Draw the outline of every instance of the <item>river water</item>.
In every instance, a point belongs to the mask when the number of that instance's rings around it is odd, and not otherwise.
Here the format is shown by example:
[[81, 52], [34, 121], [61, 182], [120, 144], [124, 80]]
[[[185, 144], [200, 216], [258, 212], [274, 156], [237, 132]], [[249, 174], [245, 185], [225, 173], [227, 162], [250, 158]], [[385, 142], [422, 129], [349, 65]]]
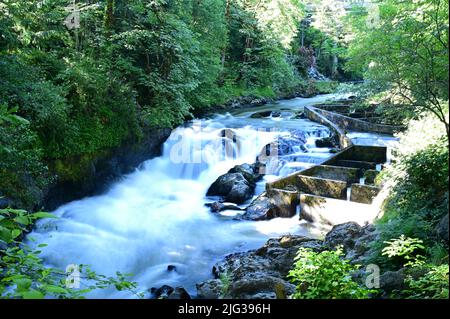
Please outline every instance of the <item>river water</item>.
[[[49, 245], [40, 250], [47, 265], [64, 269], [69, 265], [87, 264], [100, 274], [113, 275], [117, 271], [135, 274], [130, 280], [138, 282], [140, 291], [164, 285], [182, 286], [195, 295], [195, 284], [212, 277], [211, 271], [212, 265], [226, 254], [255, 248], [263, 245], [268, 238], [290, 233], [316, 237], [323, 231], [318, 227], [299, 221], [298, 217], [255, 222], [233, 220], [235, 212], [211, 213], [204, 204], [213, 200], [205, 197], [206, 191], [215, 179], [235, 165], [254, 162], [265, 146], [281, 137], [291, 142], [289, 149], [273, 160], [268, 160], [268, 174], [258, 185], [255, 196], [263, 191], [266, 182], [320, 162], [332, 155], [327, 148], [315, 148], [315, 140], [330, 134], [326, 127], [305, 119], [294, 119], [295, 115], [306, 105], [322, 102], [332, 97], [326, 95], [307, 99], [299, 98], [257, 108], [237, 110], [231, 113], [216, 115], [204, 120], [194, 121], [174, 130], [164, 145], [162, 156], [146, 161], [132, 173], [117, 181], [105, 194], [68, 203], [57, 209], [54, 213], [58, 218], [41, 220], [28, 238], [34, 240], [33, 245], [44, 243]], [[131, 298], [131, 294], [110, 289], [93, 291], [86, 297], [95, 298]], [[263, 118], [251, 118], [255, 112], [263, 112]], [[167, 271], [168, 264], [176, 266], [176, 271]], [[266, 111], [276, 112], [267, 115]]]

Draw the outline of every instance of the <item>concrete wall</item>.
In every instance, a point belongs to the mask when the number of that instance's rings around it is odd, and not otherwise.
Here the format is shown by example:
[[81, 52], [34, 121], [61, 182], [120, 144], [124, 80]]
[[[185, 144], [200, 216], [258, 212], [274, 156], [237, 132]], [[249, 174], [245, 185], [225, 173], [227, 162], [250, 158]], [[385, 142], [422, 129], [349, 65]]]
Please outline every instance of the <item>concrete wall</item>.
[[334, 180], [314, 177], [298, 175], [297, 180], [297, 186], [300, 193], [304, 193], [333, 198], [347, 200], [347, 182], [343, 181]]
[[366, 185], [357, 184], [353, 184], [351, 187], [351, 193], [350, 200], [354, 202], [362, 203], [367, 204], [371, 204], [380, 191], [380, 188], [372, 186]]
[[299, 203], [299, 195], [297, 191], [293, 191], [277, 189], [272, 189], [267, 192], [267, 197], [269, 197], [272, 204], [276, 206], [279, 217], [287, 218], [295, 216], [297, 212], [297, 206]]
[[[328, 120], [332, 122], [342, 130], [345, 132], [348, 131], [367, 132], [371, 133], [392, 134], [402, 129], [401, 127], [397, 126], [385, 125], [372, 123], [365, 121], [353, 118], [336, 113], [320, 109], [319, 108], [309, 107], [310, 113], [314, 112], [319, 114], [324, 117]], [[305, 115], [308, 116], [308, 113], [305, 112]]]
[[[331, 158], [319, 164], [319, 165], [340, 166], [339, 164], [343, 161], [352, 161], [354, 166], [358, 167], [359, 166], [374, 168], [376, 163], [385, 163], [387, 159], [386, 155], [387, 147], [353, 145], [353, 146], [347, 148], [336, 154]], [[296, 172], [287, 176], [266, 184], [266, 190], [269, 190], [273, 188], [280, 189], [285, 189], [291, 187], [297, 188], [297, 176], [306, 172], [306, 174], [316, 166], [302, 171]]]
[[362, 226], [366, 223], [372, 222], [378, 216], [378, 207], [375, 205], [371, 205], [323, 197], [306, 194], [300, 194], [300, 218], [309, 222], [324, 223], [332, 226], [348, 222], [355, 222]]
[[307, 118], [311, 120], [322, 124], [328, 127], [333, 133], [337, 135], [339, 139], [339, 143], [341, 148], [344, 149], [353, 145], [350, 138], [348, 138], [343, 130], [337, 125], [324, 116], [317, 112], [318, 109], [309, 106], [305, 106], [304, 109], [304, 113]]
[[344, 181], [349, 185], [358, 182], [359, 180], [360, 169], [338, 166], [321, 165], [317, 166], [314, 166], [302, 172], [302, 175], [307, 176], [312, 176], [314, 177], [328, 179]]
[[355, 145], [337, 154], [323, 163], [321, 165], [335, 165], [336, 161], [347, 160], [358, 161], [376, 163], [376, 164], [383, 163], [387, 162], [387, 148], [383, 146], [369, 146]]
[[370, 185], [374, 184], [375, 180], [379, 173], [378, 171], [372, 169], [364, 171], [365, 183]]
[[333, 165], [340, 166], [356, 168], [360, 169], [371, 170], [376, 168], [376, 163], [370, 162], [361, 161], [349, 160], [337, 160], [333, 162]]

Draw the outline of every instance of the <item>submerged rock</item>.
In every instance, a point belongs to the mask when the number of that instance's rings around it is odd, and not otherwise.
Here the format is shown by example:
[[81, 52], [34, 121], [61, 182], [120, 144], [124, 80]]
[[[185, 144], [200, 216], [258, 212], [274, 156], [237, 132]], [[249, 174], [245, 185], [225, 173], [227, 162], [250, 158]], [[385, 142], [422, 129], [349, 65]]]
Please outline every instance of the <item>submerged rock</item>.
[[321, 148], [335, 148], [339, 145], [336, 141], [334, 137], [327, 137], [316, 140], [315, 143], [316, 147]]
[[171, 272], [173, 271], [177, 271], [177, 267], [174, 265], [168, 265], [167, 267], [167, 271]]
[[220, 202], [212, 202], [214, 203], [209, 203], [205, 204], [206, 206], [210, 208], [211, 211], [217, 213], [217, 212], [221, 212], [227, 210], [234, 210], [239, 211], [243, 210], [243, 209], [234, 204], [228, 204]]

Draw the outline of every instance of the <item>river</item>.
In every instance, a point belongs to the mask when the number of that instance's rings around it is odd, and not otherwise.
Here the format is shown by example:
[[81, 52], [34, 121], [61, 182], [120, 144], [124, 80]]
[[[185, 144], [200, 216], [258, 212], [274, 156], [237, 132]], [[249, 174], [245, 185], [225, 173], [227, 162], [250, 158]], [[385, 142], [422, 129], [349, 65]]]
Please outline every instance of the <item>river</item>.
[[[266, 182], [300, 169], [313, 165], [331, 156], [328, 148], [315, 148], [315, 140], [331, 134], [326, 127], [305, 119], [294, 119], [295, 115], [306, 105], [323, 102], [333, 96], [324, 95], [311, 98], [298, 98], [256, 108], [235, 110], [231, 113], [216, 115], [206, 119], [190, 122], [174, 130], [164, 145], [162, 156], [144, 162], [131, 174], [124, 176], [102, 195], [83, 199], [68, 203], [58, 208], [54, 213], [59, 218], [41, 220], [28, 238], [31, 245], [48, 244], [42, 250], [42, 255], [47, 265], [63, 269], [72, 264], [87, 264], [100, 274], [113, 275], [117, 271], [135, 274], [130, 280], [138, 282], [140, 291], [166, 284], [172, 286], [182, 286], [195, 296], [195, 284], [212, 277], [211, 270], [213, 264], [226, 254], [255, 248], [264, 244], [268, 238], [288, 233], [316, 237], [322, 234], [320, 227], [299, 221], [298, 217], [255, 222], [233, 220], [235, 212], [211, 213], [204, 204], [213, 200], [205, 197], [206, 191], [216, 178], [238, 164], [253, 163], [265, 146], [281, 136], [287, 137], [301, 133], [305, 140], [304, 145], [292, 145], [291, 153], [274, 162], [269, 173], [258, 185], [255, 196], [262, 192]], [[93, 298], [133, 298], [130, 293], [106, 289], [92, 292], [86, 297]], [[276, 112], [261, 118], [251, 118], [255, 112]], [[168, 265], [176, 266], [176, 271], [168, 271]], [[226, 132], [233, 132], [233, 137], [227, 136]]]

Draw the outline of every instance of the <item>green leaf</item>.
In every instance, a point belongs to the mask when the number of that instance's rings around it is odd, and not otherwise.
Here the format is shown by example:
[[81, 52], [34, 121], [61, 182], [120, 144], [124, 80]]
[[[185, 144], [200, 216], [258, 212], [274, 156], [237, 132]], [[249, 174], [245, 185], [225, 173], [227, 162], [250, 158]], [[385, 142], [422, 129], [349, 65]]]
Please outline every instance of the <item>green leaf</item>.
[[28, 278], [22, 277], [23, 278], [18, 278], [13, 280], [17, 287], [17, 291], [20, 292], [28, 291], [31, 286], [32, 282], [32, 280]]
[[28, 215], [32, 218], [40, 219], [45, 218], [57, 218], [56, 216], [50, 213], [42, 212], [39, 212], [35, 213]]
[[21, 293], [21, 294], [24, 299], [43, 299], [45, 296], [40, 291], [36, 290], [31, 290]]
[[67, 294], [68, 292], [68, 290], [64, 288], [58, 286], [52, 285], [46, 285], [42, 287], [45, 290], [51, 293], [58, 294]]
[[22, 231], [19, 229], [14, 229], [11, 231], [11, 235], [12, 239], [14, 239], [18, 237], [22, 234]]
[[29, 225], [30, 221], [28, 217], [19, 215], [19, 216], [16, 217], [15, 216], [14, 221], [25, 226]]
[[10, 242], [12, 238], [11, 237], [11, 232], [6, 228], [2, 226], [0, 226], [0, 239], [7, 243], [9, 243]]

